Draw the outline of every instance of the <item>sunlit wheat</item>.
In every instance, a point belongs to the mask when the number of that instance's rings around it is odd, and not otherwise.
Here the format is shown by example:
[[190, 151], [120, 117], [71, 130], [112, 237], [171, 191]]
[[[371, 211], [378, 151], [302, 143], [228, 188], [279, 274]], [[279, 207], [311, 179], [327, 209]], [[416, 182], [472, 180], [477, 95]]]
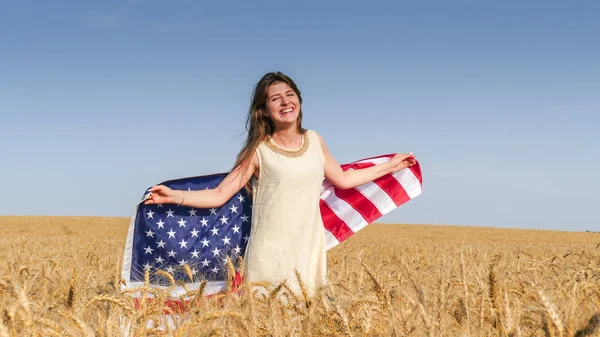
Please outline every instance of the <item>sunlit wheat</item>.
[[[0, 337], [25, 336], [122, 336], [126, 329], [130, 336], [467, 336], [554, 336], [573, 337], [596, 336], [600, 331], [600, 233], [584, 233], [439, 226], [371, 225], [328, 252], [328, 285], [311, 298], [301, 274], [277, 285], [260, 282], [244, 285], [236, 292], [230, 287], [224, 295], [207, 298], [202, 295], [207, 284], [186, 263], [181, 267], [187, 279], [200, 283], [200, 290], [188, 289], [189, 304], [186, 312], [170, 331], [161, 329], [158, 324], [175, 313], [160, 305], [167, 292], [143, 286], [133, 291], [120, 291], [121, 279], [120, 270], [129, 219], [90, 217], [16, 217], [0, 217]], [[167, 289], [182, 284], [167, 271], [154, 271], [145, 275], [145, 281], [160, 280]], [[157, 300], [136, 305], [130, 295], [134, 292], [153, 294]], [[238, 270], [230, 260], [224, 265], [231, 275]]]

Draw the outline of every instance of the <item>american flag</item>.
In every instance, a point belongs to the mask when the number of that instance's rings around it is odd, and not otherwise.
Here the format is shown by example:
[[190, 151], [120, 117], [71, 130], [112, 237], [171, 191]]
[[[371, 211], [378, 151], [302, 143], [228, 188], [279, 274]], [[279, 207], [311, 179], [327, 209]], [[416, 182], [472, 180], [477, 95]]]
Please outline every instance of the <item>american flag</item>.
[[[227, 275], [228, 269], [226, 263], [228, 257], [236, 269], [240, 267], [237, 263], [239, 257], [243, 257], [249, 237], [252, 214], [252, 198], [242, 188], [221, 207], [209, 209], [197, 209], [172, 204], [154, 205], [144, 205], [143, 201], [148, 197], [148, 189], [137, 206], [128, 230], [122, 268], [123, 290], [137, 288], [144, 284], [146, 271], [148, 271], [150, 287], [171, 289], [170, 296], [178, 299], [187, 292], [197, 290], [203, 280], [207, 280], [205, 295], [213, 295], [225, 291], [231, 278], [240, 281], [235, 275]], [[326, 238], [327, 249], [331, 249], [371, 223], [403, 204], [421, 194], [422, 178], [419, 162], [415, 165], [351, 189], [341, 190], [332, 185], [326, 178], [323, 182], [320, 205]], [[182, 190], [192, 190], [211, 189], [217, 187], [227, 173], [216, 174], [171, 180], [161, 183], [173, 189]], [[388, 161], [394, 154], [388, 154], [360, 160], [341, 166], [344, 171], [372, 166]], [[182, 286], [171, 286], [165, 272], [171, 274], [174, 279], [185, 283], [187, 290]], [[133, 293], [134, 297], [141, 295]]]

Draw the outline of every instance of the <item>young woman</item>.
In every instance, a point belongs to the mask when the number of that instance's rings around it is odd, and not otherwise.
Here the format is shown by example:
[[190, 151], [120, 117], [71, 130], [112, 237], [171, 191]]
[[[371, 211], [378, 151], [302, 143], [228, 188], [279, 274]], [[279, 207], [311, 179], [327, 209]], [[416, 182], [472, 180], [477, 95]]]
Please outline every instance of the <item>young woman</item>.
[[161, 184], [150, 189], [151, 195], [144, 203], [148, 204], [171, 203], [197, 208], [220, 207], [244, 186], [252, 190], [253, 205], [250, 237], [244, 258], [244, 280], [248, 282], [267, 281], [277, 285], [285, 279], [292, 290], [299, 291], [295, 270], [299, 272], [311, 297], [326, 283], [326, 257], [325, 234], [319, 206], [321, 188], [324, 177], [341, 189], [353, 188], [387, 174], [416, 164], [415, 158], [412, 154], [398, 154], [385, 163], [358, 170], [343, 171], [331, 154], [321, 136], [312, 130], [302, 128], [302, 96], [295, 83], [283, 73], [266, 73], [255, 86], [247, 119], [248, 136], [232, 170], [216, 189], [192, 191], [172, 190]]

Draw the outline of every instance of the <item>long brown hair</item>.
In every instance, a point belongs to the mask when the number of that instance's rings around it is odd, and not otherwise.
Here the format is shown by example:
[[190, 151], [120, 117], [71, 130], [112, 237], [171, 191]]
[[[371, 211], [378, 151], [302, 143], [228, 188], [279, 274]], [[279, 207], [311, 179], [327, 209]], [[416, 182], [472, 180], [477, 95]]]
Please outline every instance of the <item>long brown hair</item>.
[[[251, 104], [247, 116], [246, 122], [247, 138], [241, 150], [238, 155], [232, 171], [239, 167], [245, 169], [247, 168], [256, 149], [262, 141], [266, 139], [274, 133], [275, 127], [272, 120], [264, 116], [266, 110], [267, 90], [270, 86], [279, 82], [283, 82], [289, 85], [295, 92], [299, 99], [300, 104], [302, 104], [302, 98], [301, 93], [294, 81], [289, 77], [281, 72], [269, 72], [262, 77], [257, 83], [254, 88], [251, 99]], [[300, 133], [306, 132], [302, 125], [302, 107], [300, 109], [297, 120], [297, 128]]]

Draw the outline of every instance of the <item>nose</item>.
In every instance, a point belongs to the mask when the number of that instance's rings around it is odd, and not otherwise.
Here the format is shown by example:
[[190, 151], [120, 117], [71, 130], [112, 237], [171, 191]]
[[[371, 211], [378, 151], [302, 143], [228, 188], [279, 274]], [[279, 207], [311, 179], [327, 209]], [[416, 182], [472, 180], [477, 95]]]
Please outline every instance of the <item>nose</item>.
[[289, 104], [291, 100], [288, 98], [286, 97], [288, 96], [283, 96], [283, 98], [281, 102], [282, 102], [282, 105], [287, 105]]

